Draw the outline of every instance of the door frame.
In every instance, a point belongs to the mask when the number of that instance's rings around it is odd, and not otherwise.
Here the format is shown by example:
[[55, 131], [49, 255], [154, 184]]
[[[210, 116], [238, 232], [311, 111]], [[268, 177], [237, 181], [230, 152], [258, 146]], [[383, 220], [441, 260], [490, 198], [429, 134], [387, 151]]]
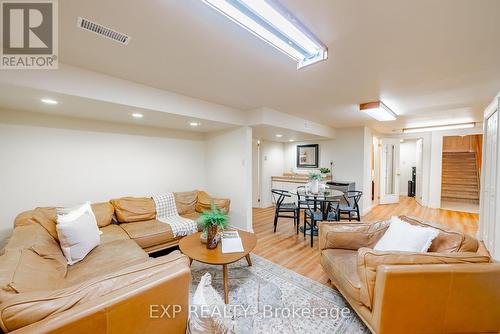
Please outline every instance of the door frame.
[[[379, 204], [390, 204], [399, 203], [399, 189], [400, 165], [399, 167], [400, 159], [400, 139], [391, 137], [389, 138], [380, 138], [379, 142], [381, 147], [380, 152], [380, 189], [379, 193], [380, 195]], [[392, 194], [386, 194], [385, 190], [387, 176], [385, 172], [387, 168], [386, 167], [386, 159], [385, 158], [387, 154], [384, 147], [385, 143], [391, 144], [395, 145], [395, 149], [393, 159], [393, 188], [394, 190]]]

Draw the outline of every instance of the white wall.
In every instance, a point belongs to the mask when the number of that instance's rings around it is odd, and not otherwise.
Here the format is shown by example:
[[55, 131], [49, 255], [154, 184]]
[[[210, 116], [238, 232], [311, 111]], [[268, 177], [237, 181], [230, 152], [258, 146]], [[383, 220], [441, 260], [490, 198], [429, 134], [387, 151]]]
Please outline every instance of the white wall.
[[260, 202], [261, 207], [269, 207], [273, 205], [271, 190], [272, 186], [271, 179], [272, 176], [278, 176], [283, 175], [284, 169], [284, 145], [283, 143], [268, 141], [261, 141], [260, 151], [261, 167], [261, 204]]
[[[187, 138], [183, 135], [163, 129], [152, 129], [106, 124], [101, 122], [79, 121], [24, 113], [0, 112], [0, 119], [0, 204], [0, 244], [10, 232], [15, 216], [21, 212], [40, 206], [72, 205], [88, 200], [93, 202], [106, 201], [116, 197], [131, 195], [136, 196], [149, 195], [170, 191], [183, 191], [207, 188], [205, 168], [206, 168], [205, 143], [202, 136]], [[46, 124], [52, 124], [52, 129]]]
[[373, 134], [370, 128], [364, 127], [364, 134], [363, 165], [363, 183], [362, 188], [357, 188], [363, 191], [362, 203], [360, 206], [362, 214], [366, 214], [371, 210], [373, 205], [371, 197], [372, 187], [372, 172]]
[[[210, 193], [216, 196], [227, 197], [231, 198], [230, 224], [235, 227], [249, 231], [253, 231], [252, 224], [252, 129], [248, 127], [239, 127], [239, 128], [208, 134], [206, 141], [206, 172], [207, 188]], [[200, 168], [199, 172], [203, 172]]]
[[260, 167], [260, 147], [259, 140], [253, 138], [252, 143], [252, 207], [256, 208], [260, 208], [260, 190], [261, 186]]
[[400, 172], [400, 185], [399, 187], [400, 191], [400, 195], [408, 195], [408, 181], [412, 179], [411, 167], [416, 167], [416, 140], [407, 140], [400, 144], [400, 164], [399, 168]]
[[[330, 162], [333, 161], [333, 176], [334, 180], [343, 181], [352, 181], [356, 183], [356, 189], [364, 191], [363, 199], [360, 206], [362, 212], [370, 207], [366, 199], [371, 199], [370, 192], [364, 193], [369, 187], [364, 185], [370, 182], [365, 179], [371, 169], [371, 147], [372, 135], [370, 130], [364, 127], [358, 127], [354, 128], [345, 128], [336, 130], [336, 138], [332, 140], [315, 141], [291, 143], [285, 144], [285, 172], [306, 172], [312, 169], [296, 169], [296, 146], [302, 144], [308, 144], [315, 143], [319, 144], [319, 167], [330, 167]], [[365, 148], [369, 152], [370, 157], [365, 156]], [[371, 171], [368, 179], [371, 180]], [[368, 171], [365, 167], [369, 164]], [[371, 192], [371, 183], [369, 184]]]

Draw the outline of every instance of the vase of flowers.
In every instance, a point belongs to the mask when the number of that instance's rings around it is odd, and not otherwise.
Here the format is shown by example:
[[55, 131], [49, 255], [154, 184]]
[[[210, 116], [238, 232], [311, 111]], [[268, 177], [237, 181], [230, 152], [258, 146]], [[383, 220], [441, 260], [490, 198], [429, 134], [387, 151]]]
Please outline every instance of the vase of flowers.
[[310, 186], [310, 190], [311, 192], [316, 194], [319, 193], [319, 183], [322, 178], [321, 174], [317, 172], [310, 172], [309, 175]]
[[223, 208], [219, 210], [213, 202], [212, 202], [210, 211], [206, 211], [201, 214], [199, 219], [199, 223], [203, 229], [202, 238], [203, 241], [203, 234], [207, 235], [206, 236], [206, 244], [208, 249], [213, 249], [217, 247], [218, 239], [218, 235], [219, 231], [224, 229], [228, 223], [228, 216]]

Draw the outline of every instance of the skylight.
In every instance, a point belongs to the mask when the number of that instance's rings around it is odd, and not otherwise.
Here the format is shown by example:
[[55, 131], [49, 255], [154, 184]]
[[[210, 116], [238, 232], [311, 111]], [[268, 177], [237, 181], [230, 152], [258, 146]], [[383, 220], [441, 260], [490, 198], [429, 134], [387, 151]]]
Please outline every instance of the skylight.
[[284, 53], [298, 62], [297, 68], [301, 68], [315, 63], [327, 59], [327, 48], [311, 33], [286, 9], [274, 0], [201, 0], [244, 28]]

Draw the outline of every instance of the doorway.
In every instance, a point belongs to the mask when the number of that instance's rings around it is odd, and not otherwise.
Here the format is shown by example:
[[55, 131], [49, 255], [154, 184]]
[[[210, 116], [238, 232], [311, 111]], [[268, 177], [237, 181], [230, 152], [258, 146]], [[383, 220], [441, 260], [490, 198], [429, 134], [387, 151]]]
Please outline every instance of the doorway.
[[479, 209], [480, 185], [480, 177], [482, 161], [482, 134], [477, 135], [449, 136], [443, 136], [442, 163], [441, 208], [451, 210], [478, 213]]
[[395, 138], [382, 138], [380, 141], [381, 152], [380, 161], [380, 199], [379, 204], [391, 204], [399, 202], [400, 190], [400, 174], [399, 170], [400, 152], [400, 140]]

